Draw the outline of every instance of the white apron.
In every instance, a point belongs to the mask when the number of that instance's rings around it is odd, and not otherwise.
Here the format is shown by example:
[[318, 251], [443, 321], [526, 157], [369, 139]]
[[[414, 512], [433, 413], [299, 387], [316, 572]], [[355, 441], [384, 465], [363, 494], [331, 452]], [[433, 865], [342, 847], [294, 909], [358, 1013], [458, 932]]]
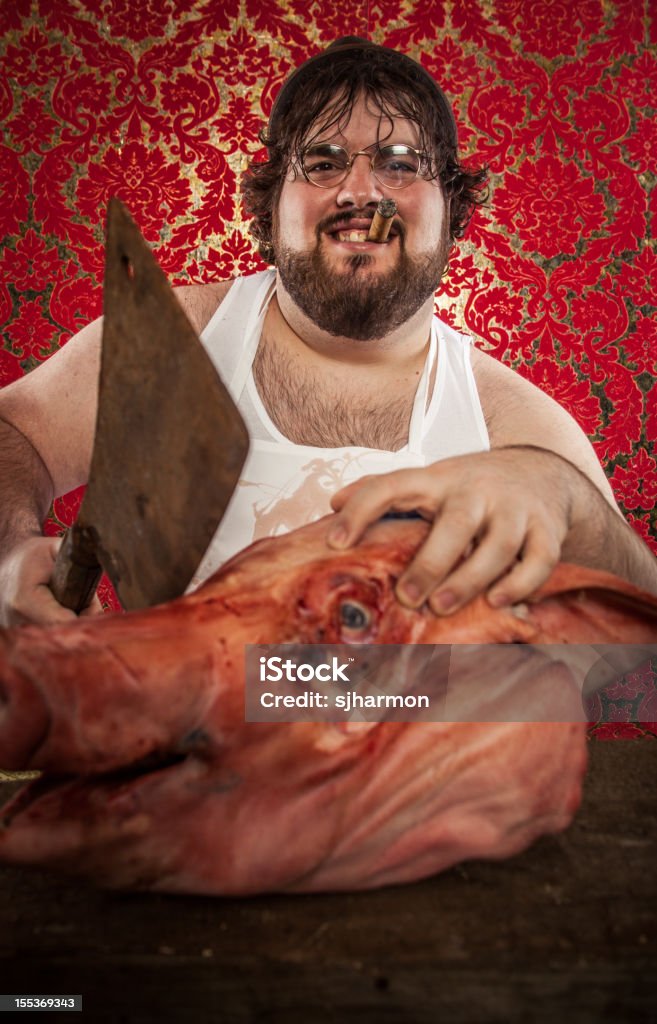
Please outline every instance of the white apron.
[[380, 474], [399, 469], [426, 466], [426, 458], [422, 453], [422, 441], [430, 378], [437, 351], [437, 333], [435, 319], [432, 324], [429, 351], [416, 393], [411, 417], [408, 444], [396, 452], [360, 447], [321, 448], [291, 443], [274, 425], [261, 402], [252, 374], [252, 368], [269, 302], [274, 290], [272, 284], [260, 307], [253, 310], [246, 332], [246, 343], [232, 378], [225, 383], [237, 405], [245, 386], [271, 440], [253, 439], [239, 482], [220, 525], [190, 585], [190, 589], [196, 587], [230, 557], [257, 539], [282, 534], [318, 519], [331, 511], [330, 499], [340, 488], [368, 474]]

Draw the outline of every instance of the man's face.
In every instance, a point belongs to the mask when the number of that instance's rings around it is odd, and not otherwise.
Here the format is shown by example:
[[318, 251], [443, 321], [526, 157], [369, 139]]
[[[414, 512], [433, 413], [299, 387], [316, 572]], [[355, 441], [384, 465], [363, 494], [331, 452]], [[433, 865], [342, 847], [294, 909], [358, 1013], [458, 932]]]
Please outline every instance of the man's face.
[[[290, 169], [283, 184], [274, 220], [273, 240], [280, 282], [291, 297], [310, 320], [332, 335], [362, 340], [383, 337], [408, 319], [436, 292], [449, 252], [448, 219], [440, 182], [419, 178], [403, 189], [392, 189], [381, 184], [372, 173], [368, 156], [357, 156], [343, 182], [325, 189], [306, 181], [300, 170]], [[315, 136], [311, 131], [312, 143], [328, 142], [342, 146], [350, 155], [379, 141], [383, 145], [401, 143], [420, 149], [418, 127], [401, 117], [392, 121], [378, 110], [372, 100], [362, 96], [357, 101], [345, 126], [332, 126]], [[393, 198], [399, 207], [389, 238], [384, 244], [364, 240], [377, 204], [383, 198]]]

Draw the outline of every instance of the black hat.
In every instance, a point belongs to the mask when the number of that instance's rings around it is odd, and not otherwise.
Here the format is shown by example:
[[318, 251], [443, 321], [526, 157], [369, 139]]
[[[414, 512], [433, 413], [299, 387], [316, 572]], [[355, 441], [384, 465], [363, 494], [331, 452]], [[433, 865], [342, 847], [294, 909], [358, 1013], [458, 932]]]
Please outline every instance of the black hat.
[[328, 79], [334, 70], [337, 81], [345, 62], [373, 62], [379, 68], [403, 71], [410, 82], [415, 82], [422, 91], [434, 100], [440, 112], [448, 147], [455, 152], [457, 147], [457, 129], [451, 105], [440, 88], [428, 72], [417, 61], [402, 53], [356, 36], [338, 38], [322, 52], [301, 64], [285, 81], [274, 102], [269, 121], [269, 131], [274, 135], [279, 120], [284, 117], [299, 98], [304, 86], [315, 72], [320, 68]]

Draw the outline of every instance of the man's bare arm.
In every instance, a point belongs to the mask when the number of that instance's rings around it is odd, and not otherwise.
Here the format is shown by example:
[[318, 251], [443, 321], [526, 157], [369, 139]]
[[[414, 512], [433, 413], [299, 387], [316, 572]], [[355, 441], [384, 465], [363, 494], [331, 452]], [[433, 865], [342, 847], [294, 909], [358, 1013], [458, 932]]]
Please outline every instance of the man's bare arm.
[[42, 460], [30, 442], [10, 424], [0, 419], [0, 478], [3, 482], [2, 489], [2, 504], [3, 514], [0, 520], [0, 558], [12, 547], [15, 541], [40, 534], [43, 522], [53, 498], [53, 487], [51, 478]]
[[[87, 482], [95, 429], [102, 326], [99, 319], [84, 328], [55, 354], [29, 374], [0, 391], [0, 624], [62, 621], [74, 614], [56, 604], [48, 587], [59, 540], [41, 537], [42, 524], [53, 498]], [[201, 331], [229, 289], [230, 281], [206, 286], [191, 286], [177, 289], [176, 294], [196, 330]], [[93, 606], [98, 611], [100, 606], [96, 600]]]
[[560, 559], [577, 564], [602, 568], [632, 582], [644, 590], [657, 594], [657, 559], [637, 533], [623, 518], [616, 505], [611, 503], [591, 479], [571, 461], [548, 451], [532, 446], [517, 446], [516, 450], [545, 458], [549, 461], [559, 460], [564, 474], [570, 477], [572, 501], [569, 519], [569, 528], [562, 545]]
[[0, 623], [7, 625], [64, 621], [74, 614], [58, 605], [48, 587], [59, 543], [58, 539], [42, 537], [42, 526], [53, 498], [85, 482], [93, 443], [101, 330], [100, 321], [89, 325], [56, 354], [38, 368], [0, 392]]

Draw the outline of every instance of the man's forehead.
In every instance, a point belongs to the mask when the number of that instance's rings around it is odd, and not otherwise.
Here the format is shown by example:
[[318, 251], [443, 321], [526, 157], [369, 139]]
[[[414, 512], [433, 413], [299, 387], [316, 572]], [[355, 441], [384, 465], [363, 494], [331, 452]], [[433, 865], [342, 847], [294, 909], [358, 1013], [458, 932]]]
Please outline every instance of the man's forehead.
[[405, 135], [404, 141], [416, 144], [420, 141], [420, 132], [418, 124], [411, 120], [391, 103], [380, 100], [377, 96], [369, 94], [359, 94], [351, 106], [347, 105], [343, 94], [337, 93], [325, 106], [321, 112], [310, 125], [305, 135], [307, 140], [325, 139], [333, 141], [348, 141], [348, 133], [361, 128], [372, 131], [374, 140], [387, 138], [393, 135]]

